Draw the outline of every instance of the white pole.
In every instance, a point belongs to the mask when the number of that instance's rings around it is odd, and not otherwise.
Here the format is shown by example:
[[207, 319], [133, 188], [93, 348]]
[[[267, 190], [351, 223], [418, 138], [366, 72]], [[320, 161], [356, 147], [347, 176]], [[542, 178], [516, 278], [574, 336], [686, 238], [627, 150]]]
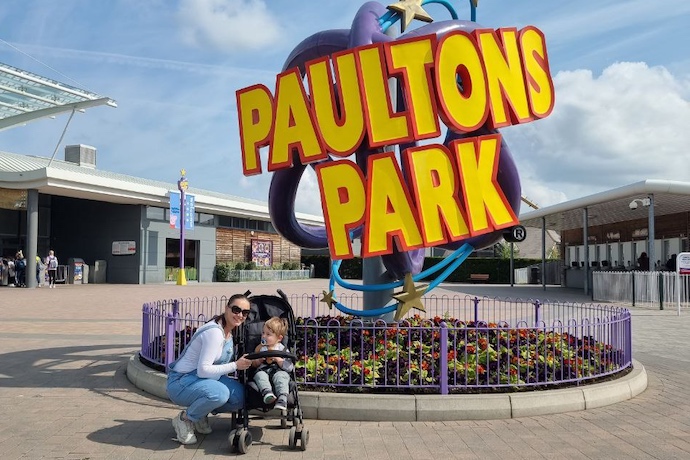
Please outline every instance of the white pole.
[[676, 280], [677, 308], [678, 316], [680, 316], [681, 297], [680, 292], [681, 283], [680, 282], [680, 275], [690, 273], [690, 252], [682, 252], [677, 255], [676, 260], [676, 268], [675, 273]]
[[680, 279], [679, 270], [677, 266], [676, 268], [675, 279], [675, 283], [677, 302], [677, 315], [680, 316]]

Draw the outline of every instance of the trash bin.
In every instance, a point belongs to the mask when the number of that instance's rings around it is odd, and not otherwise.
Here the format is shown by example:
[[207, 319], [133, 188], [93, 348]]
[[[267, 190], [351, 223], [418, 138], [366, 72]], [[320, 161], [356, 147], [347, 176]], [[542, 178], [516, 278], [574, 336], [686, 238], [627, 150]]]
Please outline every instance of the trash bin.
[[84, 263], [83, 266], [83, 272], [82, 283], [84, 284], [88, 284], [89, 282], [89, 274], [90, 268], [88, 264]]
[[95, 262], [93, 271], [92, 282], [98, 284], [102, 284], [106, 283], [106, 274], [107, 262], [104, 260], [96, 260]]
[[539, 284], [539, 268], [537, 267], [531, 267], [529, 273], [529, 284]]
[[79, 258], [68, 258], [68, 263], [67, 284], [83, 284], [83, 276], [84, 274], [83, 269], [84, 263], [83, 259]]

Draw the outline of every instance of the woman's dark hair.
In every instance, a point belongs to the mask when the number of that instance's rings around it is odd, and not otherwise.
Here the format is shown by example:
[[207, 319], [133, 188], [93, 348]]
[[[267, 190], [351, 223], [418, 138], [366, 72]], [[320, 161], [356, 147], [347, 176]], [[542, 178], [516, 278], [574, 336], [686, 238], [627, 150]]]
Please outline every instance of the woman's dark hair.
[[[236, 300], [241, 299], [245, 300], [249, 302], [249, 300], [247, 296], [243, 294], [234, 294], [227, 300], [226, 307]], [[220, 314], [215, 316], [210, 321], [219, 322], [224, 329], [227, 324], [224, 312]]]

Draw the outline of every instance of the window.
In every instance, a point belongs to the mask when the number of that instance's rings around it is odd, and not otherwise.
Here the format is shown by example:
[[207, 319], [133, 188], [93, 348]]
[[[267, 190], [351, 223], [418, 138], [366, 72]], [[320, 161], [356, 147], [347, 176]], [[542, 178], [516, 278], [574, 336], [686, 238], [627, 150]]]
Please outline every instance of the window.
[[154, 207], [148, 206], [146, 209], [146, 217], [151, 220], [165, 220], [165, 213], [166, 209], [158, 207]]
[[197, 217], [197, 222], [201, 225], [207, 225], [211, 226], [214, 225], [214, 216], [210, 214], [200, 213], [196, 213], [198, 214], [194, 217]]

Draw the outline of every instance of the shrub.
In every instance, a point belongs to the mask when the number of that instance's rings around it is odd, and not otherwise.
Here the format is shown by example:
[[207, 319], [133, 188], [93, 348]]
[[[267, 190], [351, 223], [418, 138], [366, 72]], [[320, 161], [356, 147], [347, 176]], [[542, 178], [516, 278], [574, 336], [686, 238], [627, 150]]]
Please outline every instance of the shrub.
[[215, 277], [216, 281], [224, 282], [225, 281], [229, 281], [231, 266], [229, 263], [218, 263], [215, 268]]
[[282, 270], [290, 270], [292, 269], [292, 265], [291, 262], [287, 261], [282, 263]]
[[256, 270], [257, 268], [256, 263], [252, 261], [248, 261], [250, 262], [246, 262], [244, 269], [247, 270]]

